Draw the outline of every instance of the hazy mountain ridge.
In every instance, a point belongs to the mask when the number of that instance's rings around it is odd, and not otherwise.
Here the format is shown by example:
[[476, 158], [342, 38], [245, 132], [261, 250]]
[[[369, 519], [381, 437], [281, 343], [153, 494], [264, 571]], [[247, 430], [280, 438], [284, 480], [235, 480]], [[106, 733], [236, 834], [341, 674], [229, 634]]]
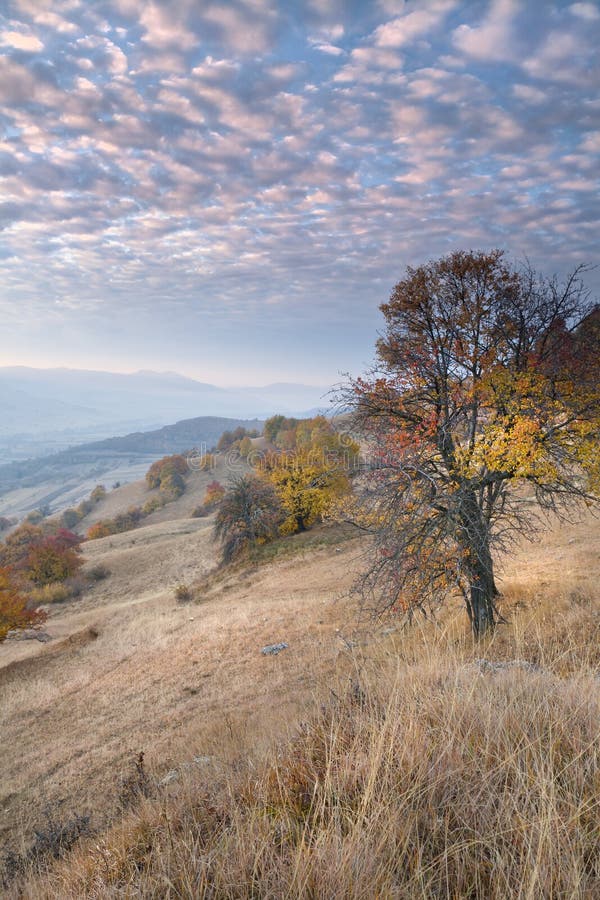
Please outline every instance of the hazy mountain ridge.
[[307, 410], [328, 405], [323, 399], [329, 388], [296, 384], [276, 384], [259, 387], [224, 388], [202, 382], [171, 372], [164, 373], [143, 371], [130, 374], [68, 369], [38, 369], [23, 367], [0, 367], [0, 438], [6, 441], [12, 435], [38, 435], [46, 431], [49, 436], [68, 430], [85, 429], [105, 425], [109, 434], [136, 429], [148, 430], [180, 420], [206, 416], [241, 418], [264, 418], [276, 412], [299, 416]]

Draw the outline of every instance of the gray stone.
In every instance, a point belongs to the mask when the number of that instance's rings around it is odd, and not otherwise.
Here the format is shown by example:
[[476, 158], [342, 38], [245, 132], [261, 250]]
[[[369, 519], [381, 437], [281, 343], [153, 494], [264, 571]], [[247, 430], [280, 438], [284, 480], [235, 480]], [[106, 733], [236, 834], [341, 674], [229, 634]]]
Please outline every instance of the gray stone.
[[193, 760], [196, 765], [200, 766], [208, 764], [212, 762], [212, 757], [208, 756], [194, 756]]
[[179, 772], [176, 770], [171, 770], [157, 783], [161, 787], [166, 786], [170, 784], [179, 780]]
[[30, 640], [37, 640], [44, 643], [48, 642], [52, 640], [51, 636], [46, 632], [33, 629], [25, 629], [23, 630], [15, 629], [8, 632], [6, 636], [7, 640], [21, 641]]
[[276, 655], [282, 651], [288, 648], [288, 644], [285, 642], [280, 642], [272, 645], [268, 645], [262, 648], [261, 653], [264, 655]]
[[486, 673], [494, 674], [498, 672], [519, 669], [534, 673], [538, 673], [542, 671], [541, 667], [534, 663], [527, 660], [518, 659], [503, 661], [491, 661], [483, 659], [476, 659], [471, 665], [479, 670], [481, 674]]

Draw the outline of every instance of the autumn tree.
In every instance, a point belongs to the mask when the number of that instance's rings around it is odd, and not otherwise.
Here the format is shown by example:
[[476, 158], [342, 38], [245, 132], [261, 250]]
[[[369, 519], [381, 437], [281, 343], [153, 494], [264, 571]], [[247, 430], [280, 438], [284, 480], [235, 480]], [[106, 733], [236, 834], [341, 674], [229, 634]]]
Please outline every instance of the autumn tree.
[[23, 568], [30, 551], [33, 546], [41, 543], [44, 537], [44, 531], [39, 525], [35, 525], [25, 522], [20, 525], [9, 534], [4, 543], [0, 545], [0, 567], [9, 567], [15, 570]]
[[175, 497], [181, 496], [185, 489], [184, 477], [189, 470], [188, 466], [188, 462], [184, 456], [180, 454], [173, 455], [164, 457], [152, 464], [146, 474], [146, 482], [149, 489], [161, 488], [166, 493], [170, 494]]
[[24, 629], [38, 625], [45, 621], [46, 613], [41, 610], [30, 608], [26, 597], [20, 589], [12, 573], [8, 567], [1, 567], [0, 572], [0, 642], [4, 641], [9, 631], [16, 629]]
[[83, 564], [80, 547], [81, 538], [66, 529], [60, 529], [56, 533], [47, 536], [41, 541], [30, 548], [24, 567], [24, 575], [37, 586], [42, 586], [58, 582], [62, 582], [75, 575]]
[[257, 545], [271, 539], [277, 535], [282, 516], [279, 500], [273, 487], [263, 478], [251, 474], [237, 477], [233, 479], [220, 502], [214, 526], [214, 537], [221, 542], [223, 562], [228, 562]]
[[327, 456], [315, 448], [307, 448], [278, 454], [272, 453], [267, 455], [262, 462], [262, 469], [277, 492], [285, 517], [280, 529], [283, 534], [291, 534], [304, 531], [315, 523], [320, 521], [328, 511], [334, 499], [349, 489], [348, 475], [341, 460]]
[[475, 636], [492, 629], [498, 618], [493, 554], [505, 549], [512, 537], [532, 535], [539, 510], [565, 515], [574, 503], [592, 503], [600, 498], [598, 308], [592, 305], [581, 281], [581, 266], [564, 282], [539, 276], [529, 265], [519, 268], [509, 264], [501, 252], [460, 252], [408, 271], [382, 308], [386, 328], [377, 345], [378, 366], [369, 376], [352, 382], [344, 395], [369, 443], [372, 464], [361, 477], [355, 520], [375, 536], [371, 562], [357, 586], [363, 600], [377, 610], [395, 608], [410, 610], [443, 600], [451, 592], [461, 591]]
[[348, 436], [338, 432], [330, 421], [323, 416], [300, 420], [276, 416], [266, 422], [265, 430], [273, 436], [276, 448], [262, 456], [258, 462], [259, 468], [275, 488], [285, 515], [281, 528], [281, 533], [290, 534], [304, 531], [315, 523], [321, 521], [329, 511], [333, 502], [349, 490], [349, 475], [354, 468], [359, 448]]

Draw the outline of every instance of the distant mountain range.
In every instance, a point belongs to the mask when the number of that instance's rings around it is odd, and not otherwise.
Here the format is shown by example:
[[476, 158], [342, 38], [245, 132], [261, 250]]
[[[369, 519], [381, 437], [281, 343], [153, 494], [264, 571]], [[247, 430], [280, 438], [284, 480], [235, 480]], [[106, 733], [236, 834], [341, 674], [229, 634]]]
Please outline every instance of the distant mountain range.
[[288, 415], [310, 415], [329, 406], [326, 396], [328, 388], [282, 383], [258, 387], [221, 388], [171, 372], [142, 371], [130, 374], [68, 369], [39, 369], [23, 367], [0, 367], [0, 461], [21, 460], [89, 441], [131, 431], [145, 431], [183, 419], [212, 416], [236, 418], [264, 418], [279, 412]]

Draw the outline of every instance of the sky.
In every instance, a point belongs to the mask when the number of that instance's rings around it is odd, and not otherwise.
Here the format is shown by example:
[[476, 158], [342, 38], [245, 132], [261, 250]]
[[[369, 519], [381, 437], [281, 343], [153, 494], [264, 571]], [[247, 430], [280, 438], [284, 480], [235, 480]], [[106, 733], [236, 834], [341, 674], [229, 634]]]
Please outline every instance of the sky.
[[[539, 0], [287, 0], [1, 0], [0, 5], [0, 334], [0, 364], [129, 370], [173, 370], [217, 384], [262, 384], [278, 380], [328, 385], [369, 366], [383, 321], [378, 308], [407, 269], [456, 249], [504, 247], [512, 260], [527, 257], [543, 272], [563, 275], [579, 263], [597, 263], [600, 232], [600, 3]], [[600, 275], [592, 270], [586, 282], [599, 295]]]

